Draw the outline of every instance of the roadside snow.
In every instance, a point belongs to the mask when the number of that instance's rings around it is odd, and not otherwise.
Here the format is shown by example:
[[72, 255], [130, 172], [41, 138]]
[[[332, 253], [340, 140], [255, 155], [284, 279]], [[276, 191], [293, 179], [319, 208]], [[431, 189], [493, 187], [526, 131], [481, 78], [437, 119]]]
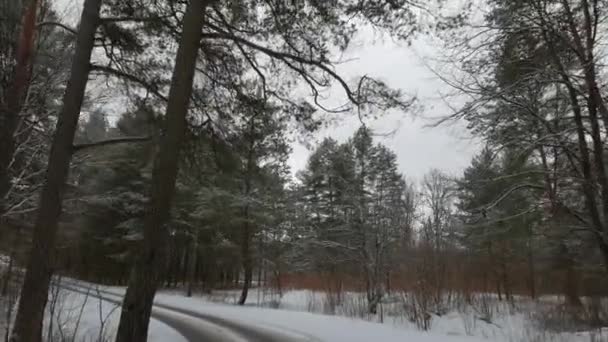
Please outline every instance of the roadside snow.
[[150, 342], [188, 342], [185, 338], [175, 330], [171, 328], [167, 325], [157, 320], [152, 319], [150, 324], [148, 340]]
[[[350, 342], [406, 342], [478, 342], [482, 341], [523, 342], [533, 341], [542, 342], [608, 342], [608, 331], [604, 330], [566, 333], [559, 333], [540, 328], [532, 321], [529, 313], [525, 310], [516, 310], [503, 302], [492, 303], [494, 314], [491, 322], [480, 318], [480, 313], [473, 308], [464, 308], [439, 316], [433, 315], [430, 332], [419, 331], [413, 323], [407, 320], [403, 312], [396, 311], [402, 303], [386, 303], [382, 323], [374, 323], [378, 316], [351, 318], [346, 317], [353, 308], [340, 308], [335, 315], [320, 314], [323, 310], [324, 294], [310, 291], [288, 291], [282, 297], [274, 296], [252, 289], [250, 305], [242, 307], [233, 305], [235, 292], [231, 291], [217, 291], [210, 297], [200, 297], [188, 298], [179, 293], [165, 291], [156, 295], [155, 303], [195, 312], [244, 325], [278, 332], [294, 336], [294, 340], [302, 340], [320, 342], [338, 342], [346, 340]], [[357, 293], [348, 293], [348, 305], [354, 306], [364, 304], [359, 302]], [[120, 297], [124, 292], [124, 288], [116, 287], [101, 288]], [[526, 301], [522, 299], [520, 305], [526, 305]], [[164, 341], [174, 341], [167, 337]]]
[[2, 269], [6, 268], [9, 264], [10, 260], [10, 256], [2, 254], [0, 254], [0, 269]]
[[[190, 298], [162, 292], [156, 295], [155, 303], [158, 304], [171, 306], [217, 317], [243, 324], [289, 334], [307, 341], [326, 342], [339, 342], [343, 341], [358, 342], [380, 341], [385, 342], [401, 342], [405, 341], [418, 342], [479, 342], [484, 340], [468, 336], [454, 336], [422, 332], [414, 330], [408, 330], [393, 326], [344, 317], [324, 315], [302, 312], [272, 309], [249, 306], [240, 306], [212, 303], [202, 298], [192, 297]], [[106, 288], [106, 290], [117, 295], [122, 295], [125, 288], [115, 287]]]
[[296, 335], [307, 337], [315, 341], [334, 342], [346, 341], [353, 342], [368, 342], [372, 341], [393, 342], [409, 341], [414, 342], [466, 342], [482, 341], [473, 337], [450, 336], [400, 329], [391, 326], [342, 317], [315, 314], [300, 312], [250, 307], [241, 307], [210, 303], [198, 298], [189, 298], [161, 293], [156, 296], [156, 303], [175, 306], [251, 325], [290, 332]]
[[[490, 322], [481, 318], [482, 314], [471, 306], [465, 306], [456, 311], [452, 311], [440, 316], [433, 314], [429, 333], [421, 332], [415, 325], [407, 319], [400, 302], [384, 303], [383, 325], [377, 323], [380, 319], [379, 315], [369, 315], [364, 313], [367, 305], [364, 295], [353, 292], [344, 292], [343, 297], [344, 305], [333, 309], [336, 316], [318, 315], [327, 311], [327, 301], [324, 293], [305, 290], [290, 290], [279, 296], [263, 289], [254, 288], [250, 290], [249, 305], [260, 307], [282, 309], [276, 310], [254, 311], [261, 309], [248, 307], [243, 310], [254, 310], [253, 319], [257, 319], [256, 323], [263, 324], [269, 320], [280, 325], [294, 326], [296, 330], [316, 331], [314, 326], [283, 322], [288, 317], [299, 320], [303, 318], [297, 313], [284, 311], [312, 312], [317, 317], [321, 317], [331, 325], [341, 319], [353, 322], [353, 326], [362, 323], [372, 324], [372, 326], [391, 327], [400, 338], [415, 336], [411, 341], [426, 341], [417, 336], [427, 336], [439, 337], [441, 341], [476, 341], [519, 342], [537, 341], [566, 342], [608, 342], [608, 330], [572, 332], [555, 332], [537, 326], [530, 313], [538, 309], [537, 304], [527, 299], [522, 298], [518, 299], [519, 311], [507, 303], [489, 299], [493, 317]], [[227, 291], [214, 291], [212, 295], [197, 299], [184, 299], [192, 301], [234, 304], [240, 295], [239, 291], [229, 290]], [[227, 310], [209, 304], [197, 304], [206, 311], [215, 309], [219, 314]], [[158, 296], [159, 300], [182, 302], [172, 298], [180, 296], [165, 293]], [[323, 334], [327, 341], [340, 341], [339, 335]], [[369, 336], [364, 333], [360, 333], [354, 326], [353, 330], [362, 336]], [[240, 313], [236, 312], [231, 314], [241, 319]], [[228, 306], [238, 311], [237, 307]], [[350, 319], [344, 317], [359, 317]]]
[[[115, 332], [120, 318], [120, 305], [99, 299], [96, 289], [91, 288], [88, 295], [63, 289], [52, 291], [47, 308], [47, 319], [45, 323], [45, 335], [49, 336], [49, 328], [54, 341], [113, 341]], [[185, 338], [169, 326], [152, 318], [150, 324], [148, 342], [187, 342]], [[49, 320], [52, 316], [52, 324]]]

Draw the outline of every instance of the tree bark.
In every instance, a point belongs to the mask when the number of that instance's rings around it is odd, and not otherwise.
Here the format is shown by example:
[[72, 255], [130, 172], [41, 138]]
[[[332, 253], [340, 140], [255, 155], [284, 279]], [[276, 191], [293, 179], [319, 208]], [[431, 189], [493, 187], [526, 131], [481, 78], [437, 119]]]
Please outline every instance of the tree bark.
[[529, 275], [528, 276], [528, 287], [530, 295], [532, 299], [536, 299], [536, 269], [535, 265], [534, 256], [532, 232], [530, 232], [530, 235], [527, 248], [528, 248], [527, 259]]
[[207, 4], [207, 0], [191, 0], [187, 6], [183, 21], [183, 29], [176, 57], [166, 112], [166, 132], [161, 141], [153, 172], [151, 199], [145, 221], [143, 245], [135, 261], [122, 307], [121, 317], [115, 342], [143, 342], [147, 340], [148, 328], [153, 301], [157, 288], [166, 268], [167, 256], [168, 222], [175, 189], [180, 150], [186, 130], [186, 119], [192, 88], [197, 56]]
[[572, 259], [567, 251], [567, 247], [562, 243], [560, 247], [561, 248], [562, 260], [561, 264], [564, 268], [563, 272], [564, 276], [564, 287], [563, 291], [566, 299], [566, 304], [575, 307], [581, 307], [582, 303], [579, 294], [578, 277], [573, 260]]
[[251, 232], [249, 212], [250, 208], [248, 203], [251, 190], [251, 185], [253, 174], [254, 159], [255, 155], [254, 151], [255, 139], [254, 131], [255, 125], [254, 121], [256, 116], [255, 114], [250, 120], [250, 125], [248, 153], [245, 177], [245, 185], [244, 190], [247, 201], [243, 210], [244, 220], [242, 235], [241, 255], [242, 259], [244, 275], [244, 280], [240, 298], [239, 297], [238, 305], [244, 305], [248, 295], [248, 291], [251, 285], [253, 274], [253, 265], [250, 246], [251, 242]]
[[[551, 26], [541, 8], [537, 5], [535, 9], [540, 20], [542, 37], [549, 49], [551, 59], [567, 90], [574, 117], [583, 178], [581, 182], [582, 191], [585, 201], [585, 206], [591, 219], [591, 230], [594, 235], [599, 248], [604, 260], [604, 266], [608, 272], [608, 229], [600, 214], [598, 203], [600, 201], [603, 214], [608, 213], [608, 182], [603, 165], [595, 165], [598, 173], [599, 182], [596, 182], [596, 177], [592, 169], [591, 154], [589, 150], [587, 139], [587, 128], [583, 120], [582, 108], [579, 102], [579, 96], [576, 86], [567, 70], [566, 66], [562, 63], [551, 35]], [[596, 133], [592, 135], [595, 150], [603, 143], [598, 139], [597, 132], [599, 128], [597, 121], [597, 108], [592, 108], [595, 104], [608, 117], [608, 112], [602, 99], [597, 99], [591, 76], [591, 70], [584, 56], [580, 55], [580, 51], [584, 51], [577, 37], [576, 30], [573, 26], [572, 16], [567, 1], [561, 1], [568, 14], [568, 23], [570, 27], [571, 33], [576, 40], [574, 48], [579, 52], [579, 57], [585, 73], [585, 80], [590, 90], [588, 108], [594, 113], [590, 112], [592, 129]], [[604, 198], [596, 198], [595, 183], [599, 183]], [[593, 48], [590, 44], [588, 52], [592, 53], [586, 57], [592, 57]], [[596, 164], [602, 163], [602, 156]], [[604, 150], [600, 146], [600, 153]]]
[[198, 240], [198, 231], [197, 229], [192, 238], [188, 262], [187, 267], [187, 276], [186, 274], [187, 282], [187, 297], [191, 297], [192, 295], [194, 284], [196, 281], [196, 273], [198, 254], [198, 247], [199, 249]]
[[5, 198], [11, 187], [10, 178], [10, 168], [15, 150], [15, 131], [17, 127], [19, 114], [23, 106], [23, 102], [30, 79], [36, 29], [36, 23], [38, 4], [38, 0], [30, 0], [25, 5], [22, 18], [22, 25], [19, 37], [15, 59], [16, 64], [14, 69], [12, 81], [7, 92], [6, 103], [0, 107], [0, 215], [2, 215], [6, 209]]
[[49, 158], [45, 184], [43, 188], [33, 234], [32, 249], [30, 254], [13, 331], [11, 337], [12, 342], [36, 342], [41, 340], [41, 332], [45, 305], [47, 301], [50, 278], [52, 273], [51, 254], [54, 247], [59, 218], [62, 208], [62, 199], [72, 155], [72, 146], [88, 79], [90, 59], [94, 43], [95, 34], [99, 21], [99, 15], [101, 0], [85, 0], [81, 18], [81, 25], [78, 33], [70, 77], [63, 99], [63, 107], [58, 120]]
[[246, 301], [248, 295], [248, 291], [251, 284], [252, 278], [252, 262], [250, 254], [250, 237], [249, 226], [247, 223], [243, 231], [243, 236], [242, 247], [244, 276], [244, 280], [240, 298], [239, 297], [238, 305], [244, 305]]

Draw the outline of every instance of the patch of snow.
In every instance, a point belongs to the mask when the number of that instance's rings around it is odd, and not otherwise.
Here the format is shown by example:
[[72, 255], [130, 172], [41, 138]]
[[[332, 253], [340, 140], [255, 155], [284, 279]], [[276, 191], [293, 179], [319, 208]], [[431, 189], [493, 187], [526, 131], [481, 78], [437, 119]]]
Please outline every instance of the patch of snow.
[[[79, 293], [64, 289], [51, 291], [47, 312], [45, 326], [45, 337], [49, 335], [49, 328], [54, 341], [72, 340], [77, 341], [113, 341], [120, 317], [120, 305], [99, 298], [95, 289], [91, 288], [88, 294]], [[185, 338], [175, 330], [162, 322], [152, 319], [150, 323], [148, 341], [153, 342], [187, 342]]]
[[[365, 298], [361, 293], [345, 292], [342, 307], [335, 308], [335, 315], [319, 314], [327, 311], [325, 293], [303, 290], [287, 291], [280, 296], [267, 290], [254, 288], [250, 290], [249, 304], [243, 307], [234, 305], [240, 291], [215, 291], [211, 296], [188, 298], [183, 296], [183, 292], [164, 291], [156, 295], [156, 303], [189, 310], [243, 324], [292, 334], [310, 341], [339, 342], [346, 340], [353, 342], [386, 341], [436, 342], [440, 341], [453, 342], [493, 341], [502, 342], [592, 342], [608, 341], [608, 330], [559, 333], [538, 327], [530, 312], [534, 312], [545, 300], [536, 302], [523, 298], [516, 298], [517, 309], [505, 302], [499, 302], [497, 298], [489, 297], [492, 314], [491, 320], [483, 319], [484, 315], [471, 305], [465, 305], [443, 315], [432, 315], [432, 323], [428, 332], [418, 330], [415, 324], [409, 321], [403, 307], [403, 303], [396, 298], [389, 298], [383, 305], [383, 315], [360, 315], [360, 310], [365, 310]], [[124, 288], [108, 286], [107, 290], [118, 295], [124, 293]], [[555, 298], [549, 298], [548, 302], [555, 302]], [[381, 316], [383, 323], [378, 323]]]
[[[345, 341], [354, 342], [368, 342], [372, 341], [393, 342], [411, 341], [416, 342], [478, 342], [484, 340], [468, 336], [452, 336], [418, 331], [411, 329], [403, 329], [395, 326], [364, 321], [363, 320], [337, 316], [322, 315], [305, 312], [270, 309], [251, 306], [241, 306], [213, 303], [199, 297], [190, 298], [168, 293], [160, 292], [155, 299], [155, 303], [176, 307], [260, 328], [291, 334], [296, 338], [301, 338], [312, 341], [335, 342]], [[124, 293], [124, 288], [112, 287], [106, 290], [119, 295]], [[303, 293], [298, 293], [293, 296], [302, 304], [307, 295]]]
[[[487, 299], [493, 315], [491, 320], [483, 319], [484, 315], [471, 305], [465, 305], [457, 310], [450, 311], [443, 315], [432, 315], [430, 330], [432, 334], [452, 337], [457, 336], [464, 337], [471, 336], [487, 341], [512, 342], [544, 341], [559, 342], [573, 342], [608, 341], [608, 330], [573, 332], [556, 332], [540, 328], [533, 320], [530, 313], [538, 309], [538, 305], [559, 303], [560, 299], [555, 296], [546, 296], [535, 302], [523, 297], [515, 298], [518, 309], [503, 301], [499, 301], [495, 294], [482, 294]], [[250, 292], [247, 306], [253, 306], [303, 312], [322, 313], [329, 313], [340, 316], [354, 317], [376, 323], [380, 321], [401, 331], [418, 331], [416, 325], [408, 320], [401, 301], [395, 298], [390, 298], [382, 306], [384, 313], [380, 320], [380, 315], [371, 315], [366, 312], [367, 304], [364, 294], [353, 292], [343, 292], [343, 304], [331, 310], [327, 308], [327, 297], [326, 293], [307, 290], [294, 290], [286, 291], [280, 297], [276, 292], [254, 287]], [[203, 300], [218, 303], [235, 304], [240, 294], [240, 290], [221, 290], [205, 296]], [[176, 296], [184, 292], [174, 292], [168, 294]], [[322, 316], [332, 321], [334, 317]]]
[[291, 332], [298, 335], [306, 336], [318, 341], [333, 342], [345, 341], [354, 342], [368, 342], [372, 341], [393, 342], [411, 341], [416, 342], [438, 342], [442, 341], [451, 342], [463, 341], [472, 342], [481, 340], [471, 337], [450, 336], [406, 330], [391, 326], [343, 317], [313, 314], [311, 313], [251, 307], [251, 306], [242, 307], [211, 303], [205, 301], [199, 298], [189, 298], [161, 293], [156, 298], [157, 303], [175, 306], [186, 309], [257, 326]]
[[10, 256], [2, 254], [0, 254], [0, 269], [2, 269], [8, 267], [10, 260]]
[[175, 330], [171, 328], [167, 325], [157, 320], [152, 319], [150, 323], [149, 331], [148, 342], [187, 342], [186, 338], [180, 334]]

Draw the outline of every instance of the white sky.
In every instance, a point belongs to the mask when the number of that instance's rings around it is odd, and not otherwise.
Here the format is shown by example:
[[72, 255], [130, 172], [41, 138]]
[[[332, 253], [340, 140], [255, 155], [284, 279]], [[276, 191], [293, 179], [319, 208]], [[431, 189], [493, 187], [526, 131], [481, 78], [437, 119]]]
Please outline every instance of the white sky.
[[[435, 118], [451, 114], [441, 95], [452, 91], [429, 68], [427, 64], [433, 65], [439, 56], [440, 43], [429, 38], [422, 37], [409, 46], [404, 43], [398, 43], [385, 39], [380, 41], [371, 37], [360, 38], [348, 52], [344, 59], [356, 59], [338, 66], [339, 73], [347, 79], [365, 74], [382, 80], [392, 87], [401, 89], [407, 93], [416, 95], [421, 108], [411, 113], [390, 113], [374, 121], [365, 122], [378, 133], [377, 140], [393, 150], [397, 155], [400, 169], [407, 178], [418, 180], [431, 168], [441, 169], [451, 175], [458, 176], [469, 163], [474, 153], [479, 150], [479, 142], [470, 137], [463, 121], [438, 127], [429, 127]], [[320, 132], [317, 136], [318, 141], [325, 137], [330, 136], [340, 141], [344, 141], [352, 135], [361, 124], [357, 116], [344, 114], [337, 124]], [[310, 153], [303, 145], [296, 144], [290, 160], [290, 164], [294, 172], [301, 169], [306, 165], [307, 157]], [[395, 132], [387, 136], [381, 134]]]
[[[463, 123], [456, 123], [439, 127], [427, 127], [432, 120], [428, 118], [446, 115], [451, 112], [441, 99], [441, 94], [451, 91], [425, 64], [432, 62], [441, 50], [438, 42], [426, 37], [421, 37], [410, 45], [376, 37], [370, 32], [367, 37], [358, 38], [343, 58], [351, 61], [337, 67], [338, 72], [347, 80], [365, 74], [382, 80], [392, 87], [401, 89], [410, 94], [415, 94], [422, 109], [412, 113], [394, 113], [388, 114], [375, 121], [365, 121], [378, 133], [394, 132], [388, 136], [377, 136], [376, 139], [394, 151], [397, 155], [400, 170], [408, 179], [419, 180], [431, 168], [441, 169], [451, 175], [458, 176], [469, 163], [472, 156], [479, 148], [479, 144], [468, 135]], [[349, 138], [361, 124], [355, 115], [342, 115], [336, 124], [323, 130], [316, 135], [317, 142], [328, 135], [342, 142]], [[58, 0], [56, 4], [61, 16], [71, 22], [77, 21], [82, 0]], [[294, 174], [305, 166], [310, 150], [295, 142], [289, 163]]]

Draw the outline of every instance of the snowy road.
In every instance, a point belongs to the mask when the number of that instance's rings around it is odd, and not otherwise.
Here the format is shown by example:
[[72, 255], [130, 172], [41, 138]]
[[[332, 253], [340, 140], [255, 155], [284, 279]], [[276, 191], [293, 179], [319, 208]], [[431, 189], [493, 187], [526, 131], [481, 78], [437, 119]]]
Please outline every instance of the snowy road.
[[[483, 340], [471, 336], [435, 334], [413, 330], [400, 329], [392, 326], [343, 317], [322, 315], [305, 312], [289, 311], [255, 307], [227, 305], [207, 302], [201, 298], [191, 298], [161, 292], [156, 296], [152, 315], [156, 322], [162, 323], [180, 334], [181, 340], [176, 337], [155, 339], [155, 341], [169, 342], [173, 341], [246, 342], [337, 342], [347, 340], [351, 342], [368, 342], [372, 341], [393, 342], [409, 341], [414, 342], [478, 342]], [[100, 288], [95, 285], [81, 282], [74, 282], [77, 287], [68, 289], [82, 293], [92, 286], [103, 300], [113, 303], [121, 303], [125, 288], [109, 287]], [[70, 284], [63, 283], [63, 287], [70, 287]]]
[[[481, 342], [487, 340], [480, 338], [457, 333], [439, 334], [399, 328], [384, 324], [380, 324], [344, 317], [314, 314], [307, 312], [290, 311], [209, 303], [200, 298], [189, 298], [166, 293], [158, 293], [153, 308], [149, 340], [159, 342], [288, 342], [337, 342], [347, 340], [351, 342], [368, 342], [372, 341], [393, 342], [409, 341], [414, 342]], [[96, 333], [98, 327], [95, 320], [95, 314], [101, 315], [102, 311], [112, 313], [116, 307], [121, 305], [125, 288], [109, 287], [63, 278], [57, 282], [63, 290], [76, 297], [76, 307], [85, 306], [87, 297], [98, 298], [109, 307], [103, 309], [92, 304], [93, 318], [89, 325], [91, 332]], [[119, 311], [113, 317], [117, 324]], [[493, 339], [503, 341], [511, 341], [511, 339]]]
[[[321, 341], [310, 336], [301, 335], [290, 332], [284, 333], [277, 329], [271, 330], [245, 323], [240, 322], [237, 320], [231, 320], [171, 305], [155, 303], [152, 314], [153, 318], [171, 327], [181, 334], [187, 341], [192, 342], [210, 341], [225, 342], [306, 342]], [[123, 297], [119, 294], [103, 290], [99, 290], [98, 292], [102, 299], [111, 303], [120, 305]], [[88, 291], [80, 286], [68, 285], [62, 285], [63, 288], [78, 293], [86, 294]]]

